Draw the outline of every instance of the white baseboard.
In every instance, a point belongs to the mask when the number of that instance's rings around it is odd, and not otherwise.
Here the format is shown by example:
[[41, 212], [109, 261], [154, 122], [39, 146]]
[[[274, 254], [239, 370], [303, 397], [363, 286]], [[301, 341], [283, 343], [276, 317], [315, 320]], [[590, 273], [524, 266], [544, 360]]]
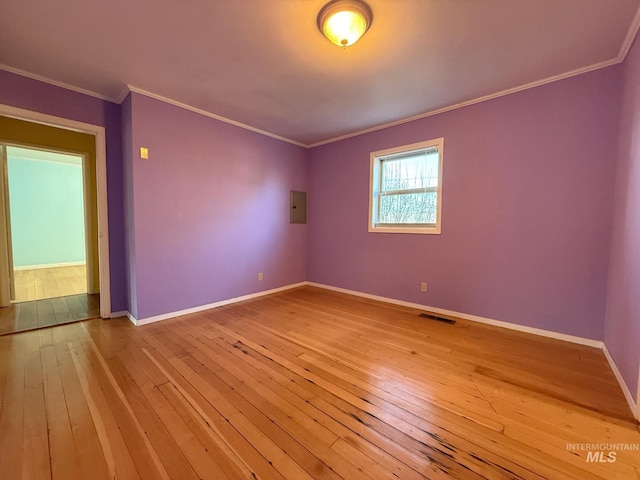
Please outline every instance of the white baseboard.
[[379, 296], [342, 288], [311, 282], [307, 282], [308, 285], [362, 297], [393, 304], [399, 305], [463, 319], [486, 324], [523, 332], [556, 339], [597, 348], [602, 348], [603, 344], [602, 341], [570, 335], [542, 329], [511, 323], [478, 316], [415, 303], [408, 302], [386, 297]]
[[307, 282], [301, 282], [289, 285], [255, 293], [228, 299], [179, 311], [172, 312], [142, 319], [137, 319], [129, 313], [126, 313], [130, 321], [136, 326], [140, 326], [164, 320], [198, 312], [218, 307], [251, 299], [291, 289], [307, 285]]
[[629, 406], [636, 420], [640, 421], [640, 409], [634, 400], [632, 395], [628, 387], [613, 358], [610, 354], [605, 343], [602, 349], [607, 360], [621, 388]]
[[135, 326], [139, 325], [137, 320], [136, 319], [131, 313], [127, 312], [126, 316], [133, 325]]
[[139, 326], [176, 317], [242, 301], [307, 285], [398, 305], [450, 316], [509, 329], [570, 342], [602, 349], [604, 343], [598, 340], [590, 339], [512, 323], [444, 309], [365, 293], [334, 286], [312, 282], [302, 282], [238, 297], [228, 299], [179, 311], [172, 312], [142, 319], [137, 319], [128, 312], [117, 312], [111, 315], [112, 319], [116, 316], [127, 316], [133, 324]]
[[14, 271], [32, 270], [49, 268], [64, 267], [75, 266], [86, 265], [86, 261], [82, 261], [78, 262], [70, 262], [62, 263], [44, 264], [34, 265], [22, 266], [14, 267]]
[[286, 286], [220, 301], [183, 310], [141, 319], [137, 319], [127, 311], [117, 312], [112, 313], [111, 318], [126, 316], [136, 327], [180, 316], [198, 312], [279, 292], [307, 285], [370, 299], [459, 318], [518, 331], [592, 347], [602, 349], [607, 360], [619, 384], [635, 418], [640, 422], [640, 406], [634, 402], [633, 398], [618, 368], [603, 341], [564, 334], [547, 330], [525, 326], [445, 309], [379, 296], [319, 283], [305, 281]]
[[564, 334], [547, 330], [524, 326], [516, 324], [453, 311], [379, 296], [333, 286], [311, 282], [307, 282], [307, 285], [380, 301], [403, 306], [424, 310], [431, 312], [501, 327], [532, 334], [561, 340], [602, 349], [605, 356], [621, 388], [628, 404], [636, 420], [640, 421], [640, 392], [638, 402], [635, 402], [632, 395], [605, 344], [601, 341]]

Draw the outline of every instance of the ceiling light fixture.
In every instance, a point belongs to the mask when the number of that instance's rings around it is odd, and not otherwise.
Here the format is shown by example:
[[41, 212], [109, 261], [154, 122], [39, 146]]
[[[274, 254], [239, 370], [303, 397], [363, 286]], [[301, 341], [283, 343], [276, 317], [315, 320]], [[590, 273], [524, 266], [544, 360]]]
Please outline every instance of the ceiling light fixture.
[[369, 29], [373, 19], [373, 15], [369, 6], [363, 0], [332, 0], [323, 7], [320, 11], [317, 18], [318, 28], [330, 41], [336, 45], [344, 47], [352, 45]]

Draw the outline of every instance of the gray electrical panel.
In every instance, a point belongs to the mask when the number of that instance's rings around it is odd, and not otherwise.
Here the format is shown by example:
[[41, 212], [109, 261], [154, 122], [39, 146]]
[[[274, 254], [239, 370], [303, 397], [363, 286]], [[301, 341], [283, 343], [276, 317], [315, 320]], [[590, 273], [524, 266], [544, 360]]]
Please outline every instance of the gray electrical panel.
[[306, 192], [294, 191], [290, 191], [290, 224], [306, 224]]

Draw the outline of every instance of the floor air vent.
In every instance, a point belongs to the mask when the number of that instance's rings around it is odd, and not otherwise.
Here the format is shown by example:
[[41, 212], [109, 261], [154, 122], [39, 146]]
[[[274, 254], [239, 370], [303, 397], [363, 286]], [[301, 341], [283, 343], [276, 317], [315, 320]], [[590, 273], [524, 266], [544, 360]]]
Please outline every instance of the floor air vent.
[[455, 320], [453, 320], [437, 316], [432, 314], [426, 313], [420, 313], [418, 316], [420, 317], [434, 320], [450, 324], [456, 324]]

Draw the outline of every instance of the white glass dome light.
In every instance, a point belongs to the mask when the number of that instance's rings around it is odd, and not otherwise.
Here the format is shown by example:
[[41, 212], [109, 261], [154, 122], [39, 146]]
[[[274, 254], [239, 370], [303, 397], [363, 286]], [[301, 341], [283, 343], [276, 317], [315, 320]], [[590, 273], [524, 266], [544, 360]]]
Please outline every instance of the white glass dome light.
[[363, 0], [333, 0], [325, 5], [318, 14], [318, 27], [323, 34], [335, 45], [344, 47], [352, 45], [359, 40], [364, 33], [368, 30], [372, 22], [373, 16], [370, 8]]

